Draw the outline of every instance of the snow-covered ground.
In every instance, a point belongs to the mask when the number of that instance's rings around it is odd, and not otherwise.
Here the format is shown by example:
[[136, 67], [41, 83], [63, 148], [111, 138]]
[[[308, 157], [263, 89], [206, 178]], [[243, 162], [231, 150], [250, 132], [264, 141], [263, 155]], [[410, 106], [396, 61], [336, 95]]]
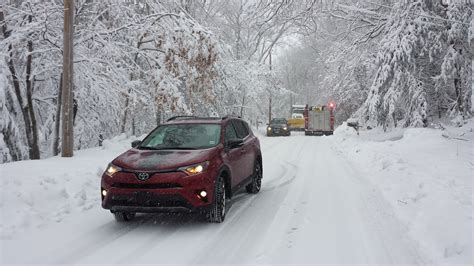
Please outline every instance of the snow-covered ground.
[[264, 177], [262, 190], [258, 195], [239, 194], [234, 198], [226, 220], [221, 224], [208, 224], [195, 216], [184, 214], [173, 215], [161, 214], [138, 215], [135, 221], [125, 224], [117, 224], [110, 213], [100, 207], [100, 175], [109, 161], [128, 148], [132, 139], [121, 137], [106, 141], [102, 147], [75, 152], [74, 158], [53, 158], [37, 161], [25, 161], [0, 165], [1, 182], [0, 221], [0, 264], [35, 263], [45, 264], [124, 263], [278, 263], [293, 264], [297, 263], [424, 264], [472, 264], [473, 248], [472, 185], [474, 125], [472, 121], [461, 128], [449, 128], [444, 131], [431, 129], [408, 129], [383, 133], [377, 130], [363, 131], [358, 137], [352, 129], [341, 126], [332, 137], [307, 137], [297, 132], [290, 137], [260, 137], [264, 159]]
[[375, 185], [393, 209], [395, 214], [405, 226], [411, 237], [419, 242], [421, 248], [435, 262], [450, 264], [467, 263], [472, 265], [473, 247], [473, 187], [474, 151], [473, 147], [474, 133], [474, 120], [461, 127], [448, 127], [444, 130], [411, 128], [411, 129], [396, 130], [383, 134], [380, 130], [362, 131], [358, 137], [353, 129], [343, 126], [339, 127], [336, 132], [337, 143], [336, 150], [350, 160], [362, 172], [365, 178]]

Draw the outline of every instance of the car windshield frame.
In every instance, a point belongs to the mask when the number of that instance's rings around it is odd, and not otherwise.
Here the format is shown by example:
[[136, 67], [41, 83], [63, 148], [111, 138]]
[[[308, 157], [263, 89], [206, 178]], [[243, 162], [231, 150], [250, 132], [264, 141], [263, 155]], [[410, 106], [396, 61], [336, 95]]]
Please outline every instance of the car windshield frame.
[[222, 129], [220, 124], [210, 123], [184, 123], [180, 124], [164, 124], [159, 126], [148, 135], [136, 149], [149, 150], [167, 150], [171, 149], [184, 150], [197, 150], [213, 148], [219, 144], [221, 140], [221, 131]]

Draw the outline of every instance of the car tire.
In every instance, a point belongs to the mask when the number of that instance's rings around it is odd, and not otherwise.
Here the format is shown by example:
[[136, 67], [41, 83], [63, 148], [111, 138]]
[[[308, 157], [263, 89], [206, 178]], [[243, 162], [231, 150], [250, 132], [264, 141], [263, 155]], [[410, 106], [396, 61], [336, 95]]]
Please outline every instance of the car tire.
[[116, 221], [119, 222], [127, 222], [133, 220], [135, 217], [136, 213], [132, 212], [115, 212], [113, 213]]
[[256, 161], [254, 165], [254, 173], [252, 178], [252, 182], [246, 186], [246, 191], [251, 194], [255, 194], [259, 192], [261, 188], [261, 182], [262, 176], [263, 170], [262, 172], [262, 167], [259, 161]]
[[222, 176], [219, 176], [219, 177], [216, 181], [215, 185], [214, 198], [213, 202], [206, 216], [208, 222], [215, 223], [220, 223], [224, 221], [226, 213], [226, 193], [225, 184], [224, 180]]

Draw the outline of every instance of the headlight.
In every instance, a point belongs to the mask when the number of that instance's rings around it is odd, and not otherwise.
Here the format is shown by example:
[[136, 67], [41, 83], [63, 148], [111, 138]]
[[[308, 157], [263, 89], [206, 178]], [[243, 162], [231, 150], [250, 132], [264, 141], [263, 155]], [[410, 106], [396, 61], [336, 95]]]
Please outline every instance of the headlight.
[[283, 131], [284, 129], [286, 132], [287, 128], [288, 127], [283, 127]]
[[114, 165], [111, 163], [110, 163], [107, 168], [105, 172], [106, 174], [107, 175], [111, 177], [116, 173], [122, 170], [123, 169], [119, 167]]
[[273, 128], [269, 127], [267, 129], [268, 131], [272, 131], [270, 130]]
[[192, 175], [200, 174], [201, 173], [205, 171], [209, 165], [209, 161], [207, 161], [202, 163], [201, 163], [183, 167], [178, 168], [179, 171], [182, 171], [191, 176]]

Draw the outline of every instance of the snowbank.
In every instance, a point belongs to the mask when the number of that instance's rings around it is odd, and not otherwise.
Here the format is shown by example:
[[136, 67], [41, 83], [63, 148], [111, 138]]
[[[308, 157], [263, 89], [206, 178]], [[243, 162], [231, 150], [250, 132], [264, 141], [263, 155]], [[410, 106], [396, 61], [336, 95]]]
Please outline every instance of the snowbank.
[[34, 227], [41, 227], [53, 221], [58, 223], [69, 214], [88, 210], [94, 206], [100, 206], [100, 190], [98, 186], [102, 173], [110, 160], [129, 148], [130, 142], [136, 138], [127, 139], [124, 134], [109, 140], [105, 140], [102, 147], [94, 148], [75, 152], [74, 157], [70, 158], [54, 157], [42, 160], [22, 161], [4, 164], [0, 164], [0, 171], [2, 179], [0, 186], [2, 197], [0, 203], [1, 212], [0, 221], [0, 239], [8, 239], [19, 231]]
[[448, 127], [443, 131], [427, 128], [398, 129], [385, 133], [378, 129], [360, 132], [359, 137], [353, 129], [343, 124], [335, 130], [336, 148], [346, 156], [351, 161], [365, 171], [366, 176], [375, 186], [379, 187], [383, 194], [390, 203], [400, 220], [405, 223], [413, 239], [418, 241], [422, 249], [437, 262], [449, 264], [472, 262], [473, 250], [472, 236], [473, 230], [472, 195], [473, 162], [474, 119], [460, 128]]

